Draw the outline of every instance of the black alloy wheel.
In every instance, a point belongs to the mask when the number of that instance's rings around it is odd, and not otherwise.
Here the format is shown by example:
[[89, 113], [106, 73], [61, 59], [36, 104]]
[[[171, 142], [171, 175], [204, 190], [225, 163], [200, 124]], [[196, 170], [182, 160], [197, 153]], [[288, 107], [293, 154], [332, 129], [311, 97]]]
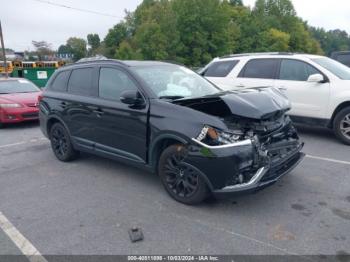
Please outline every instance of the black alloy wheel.
[[69, 135], [64, 126], [60, 123], [57, 123], [52, 126], [50, 133], [51, 146], [55, 155], [60, 161], [67, 162], [72, 160], [75, 159], [78, 154], [79, 153], [73, 149]]
[[196, 204], [203, 201], [207, 197], [208, 193], [208, 189], [206, 183], [197, 169], [185, 162], [186, 155], [186, 151], [182, 145], [173, 145], [164, 150], [160, 158], [158, 171], [163, 184], [169, 194], [176, 200], [183, 203], [188, 204]]

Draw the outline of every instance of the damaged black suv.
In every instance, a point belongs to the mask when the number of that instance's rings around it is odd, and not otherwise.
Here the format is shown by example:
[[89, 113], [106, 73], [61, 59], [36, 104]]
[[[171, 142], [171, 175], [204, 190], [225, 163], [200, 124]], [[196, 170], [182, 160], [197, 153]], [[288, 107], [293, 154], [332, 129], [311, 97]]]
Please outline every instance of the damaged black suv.
[[50, 139], [53, 152], [60, 161], [69, 161], [77, 157], [79, 150], [114, 159], [145, 168], [158, 174], [167, 192], [176, 200], [186, 204], [193, 204], [201, 202], [211, 193], [215, 195], [254, 191], [273, 183], [296, 167], [304, 155], [301, 151], [303, 146], [286, 112], [290, 107], [288, 100], [279, 91], [269, 88], [261, 88], [224, 92], [194, 72], [182, 66], [162, 62], [100, 60], [78, 63], [58, 69], [48, 83], [40, 102], [40, 122], [43, 133]]

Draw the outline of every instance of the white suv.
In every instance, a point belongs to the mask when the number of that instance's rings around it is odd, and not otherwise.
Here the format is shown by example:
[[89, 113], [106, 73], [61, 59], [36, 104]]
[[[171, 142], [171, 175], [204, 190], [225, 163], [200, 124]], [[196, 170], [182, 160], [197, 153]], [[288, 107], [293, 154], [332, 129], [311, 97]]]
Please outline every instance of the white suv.
[[276, 87], [282, 91], [291, 101], [292, 107], [289, 113], [292, 119], [296, 122], [322, 126], [333, 128], [335, 135], [346, 144], [350, 145], [350, 69], [342, 64], [327, 57], [321, 56], [303, 54], [281, 53], [256, 53], [252, 54], [231, 55], [219, 58], [216, 58], [200, 71], [203, 76], [224, 90], [233, 90], [266, 86]]

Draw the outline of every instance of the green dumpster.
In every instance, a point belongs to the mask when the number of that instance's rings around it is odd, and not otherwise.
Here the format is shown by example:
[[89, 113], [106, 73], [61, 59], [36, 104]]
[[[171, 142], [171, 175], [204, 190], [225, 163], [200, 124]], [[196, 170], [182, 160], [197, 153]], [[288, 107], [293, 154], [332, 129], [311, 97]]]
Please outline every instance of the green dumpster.
[[11, 74], [10, 75], [11, 77], [22, 78], [23, 78], [23, 69], [21, 68], [14, 68]]
[[45, 86], [47, 82], [52, 75], [56, 69], [57, 68], [39, 67], [41, 68], [35, 67], [37, 68], [23, 68], [23, 77], [31, 81], [39, 87], [41, 88]]

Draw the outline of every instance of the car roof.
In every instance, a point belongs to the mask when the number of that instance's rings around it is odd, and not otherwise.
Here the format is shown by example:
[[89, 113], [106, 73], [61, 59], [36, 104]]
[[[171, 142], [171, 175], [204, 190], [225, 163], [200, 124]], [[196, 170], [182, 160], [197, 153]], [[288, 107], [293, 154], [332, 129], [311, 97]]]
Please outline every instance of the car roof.
[[274, 52], [270, 53], [266, 52], [267, 53], [251, 53], [235, 54], [224, 56], [214, 59], [216, 61], [226, 61], [243, 58], [293, 58], [306, 59], [321, 58], [325, 56], [310, 54], [297, 53], [279, 52]]
[[148, 61], [130, 60], [126, 60], [106, 59], [98, 59], [96, 60], [91, 60], [79, 62], [72, 64], [64, 66], [63, 68], [78, 67], [82, 65], [86, 65], [105, 64], [115, 64], [124, 66], [129, 67], [136, 67], [147, 66], [166, 65], [172, 65], [176, 63], [169, 62], [155, 61]]
[[171, 65], [175, 64], [170, 62], [156, 61], [147, 61], [129, 60], [123, 60], [125, 61], [121, 61], [130, 67], [147, 66], [167, 65]]

